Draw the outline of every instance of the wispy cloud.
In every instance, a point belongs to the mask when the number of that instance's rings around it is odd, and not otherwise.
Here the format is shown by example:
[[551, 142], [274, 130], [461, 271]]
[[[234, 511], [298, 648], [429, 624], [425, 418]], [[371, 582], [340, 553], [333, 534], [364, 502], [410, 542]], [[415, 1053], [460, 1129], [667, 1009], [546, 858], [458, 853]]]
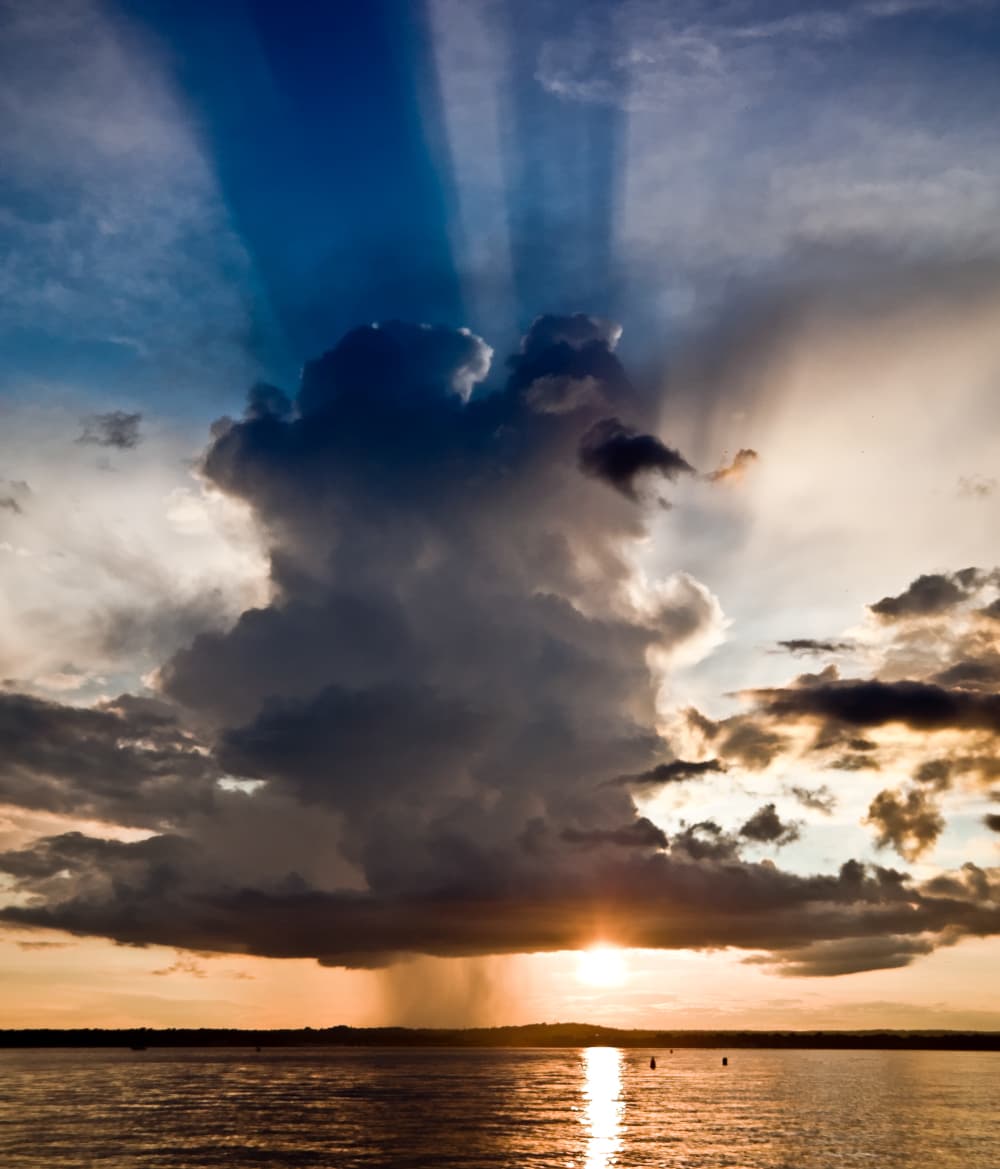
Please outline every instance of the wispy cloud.
[[114, 20], [93, 0], [56, 0], [42, 8], [25, 0], [4, 0], [0, 8], [0, 144], [5, 163], [0, 186], [0, 221], [5, 257], [0, 267], [0, 328], [56, 333], [61, 344], [82, 341], [121, 345], [124, 334], [134, 352], [152, 354], [175, 371], [218, 363], [250, 369], [242, 352], [249, 329], [244, 287], [249, 275], [248, 258], [230, 228], [212, 168], [152, 46], [122, 18]]
[[[946, 69], [921, 36], [901, 36], [930, 14], [938, 21], [987, 18], [997, 5], [935, 2], [865, 3], [774, 13], [760, 5], [655, 5], [636, 0], [616, 6], [616, 24], [623, 46], [610, 67], [592, 49], [595, 30], [582, 15], [542, 36], [535, 76], [538, 85], [562, 102], [620, 104], [628, 113], [628, 167], [620, 232], [633, 274], [652, 281], [658, 269], [664, 307], [715, 293], [714, 280], [734, 266], [747, 274], [780, 264], [804, 250], [819, 264], [819, 249], [868, 241], [887, 253], [972, 255], [1000, 248], [1000, 178], [997, 129], [989, 113], [1000, 92], [986, 44], [966, 37]], [[895, 36], [890, 59], [884, 41]]]

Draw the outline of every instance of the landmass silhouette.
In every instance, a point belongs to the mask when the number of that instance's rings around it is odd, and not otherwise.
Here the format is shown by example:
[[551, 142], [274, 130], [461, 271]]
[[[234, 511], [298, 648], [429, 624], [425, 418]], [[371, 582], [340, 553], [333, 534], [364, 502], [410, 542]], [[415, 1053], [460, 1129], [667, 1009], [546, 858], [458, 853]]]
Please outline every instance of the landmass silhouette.
[[628, 1030], [578, 1023], [544, 1023], [527, 1025], [464, 1029], [387, 1027], [363, 1028], [347, 1027], [254, 1030], [221, 1028], [43, 1029], [0, 1029], [0, 1048], [90, 1047], [99, 1048], [127, 1047], [134, 1049], [188, 1047], [454, 1047], [567, 1048], [591, 1046], [676, 1049], [691, 1048], [866, 1049], [1000, 1051], [1000, 1031], [904, 1030]]

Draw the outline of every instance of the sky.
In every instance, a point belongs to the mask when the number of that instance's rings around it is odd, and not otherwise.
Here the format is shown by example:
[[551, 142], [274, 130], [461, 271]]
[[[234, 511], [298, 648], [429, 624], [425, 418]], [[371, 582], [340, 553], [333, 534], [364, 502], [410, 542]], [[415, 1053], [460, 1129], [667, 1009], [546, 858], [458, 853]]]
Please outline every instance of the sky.
[[829, 7], [756, 2], [369, 0], [362, 2], [0, 0], [0, 1027], [454, 1025], [577, 1020], [636, 1027], [1000, 1027], [994, 984], [1000, 949], [1000, 468], [1000, 75], [1000, 5], [986, 0], [858, 0]]

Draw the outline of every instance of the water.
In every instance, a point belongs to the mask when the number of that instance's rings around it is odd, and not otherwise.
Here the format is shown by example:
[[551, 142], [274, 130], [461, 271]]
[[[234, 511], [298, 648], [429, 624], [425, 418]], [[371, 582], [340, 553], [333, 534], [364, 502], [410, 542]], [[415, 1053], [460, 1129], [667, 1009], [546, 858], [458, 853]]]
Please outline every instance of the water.
[[649, 1070], [650, 1051], [590, 1048], [552, 1051], [329, 1049], [150, 1051], [0, 1051], [0, 1165], [5, 1169], [103, 1167], [118, 1169], [291, 1166], [349, 1169], [362, 1166], [537, 1167], [716, 1169], [999, 1169], [1000, 1158], [1000, 1055], [991, 1053], [768, 1051], [734, 1050], [725, 1069], [720, 1051], [657, 1051], [658, 1069]]

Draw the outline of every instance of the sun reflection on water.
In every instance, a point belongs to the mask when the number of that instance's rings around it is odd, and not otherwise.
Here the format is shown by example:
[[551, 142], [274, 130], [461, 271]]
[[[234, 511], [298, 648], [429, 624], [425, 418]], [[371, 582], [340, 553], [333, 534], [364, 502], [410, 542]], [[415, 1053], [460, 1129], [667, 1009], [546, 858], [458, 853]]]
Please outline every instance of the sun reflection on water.
[[583, 1052], [585, 1082], [584, 1087], [586, 1106], [583, 1122], [588, 1128], [585, 1169], [612, 1169], [621, 1146], [621, 1132], [624, 1104], [621, 1095], [621, 1052], [614, 1048], [591, 1047]]

